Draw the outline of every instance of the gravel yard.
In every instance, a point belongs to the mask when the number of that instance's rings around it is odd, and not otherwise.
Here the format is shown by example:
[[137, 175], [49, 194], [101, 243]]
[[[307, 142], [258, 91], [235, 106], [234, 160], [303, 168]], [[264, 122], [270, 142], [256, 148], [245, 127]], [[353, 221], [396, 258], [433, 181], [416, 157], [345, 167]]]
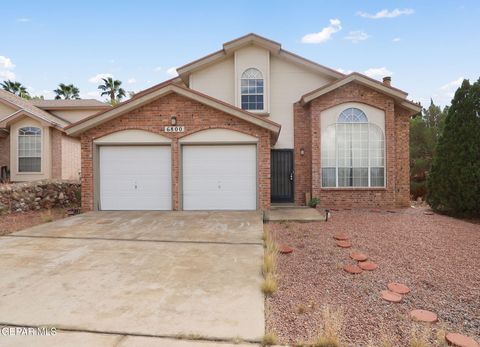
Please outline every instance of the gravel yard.
[[[322, 306], [327, 305], [332, 309], [341, 311], [343, 315], [343, 328], [342, 335], [347, 346], [363, 347], [373, 340], [373, 346], [379, 346], [378, 341], [387, 335], [398, 346], [407, 346], [413, 330], [424, 326], [419, 323], [413, 323], [409, 317], [410, 310], [417, 309], [429, 310], [438, 314], [439, 322], [432, 325], [432, 337], [441, 329], [465, 334], [480, 341], [480, 224], [438, 215], [425, 215], [426, 208], [409, 208], [392, 211], [356, 210], [332, 211], [332, 218], [327, 222], [303, 223], [283, 223], [269, 224], [269, 228], [279, 243], [286, 243], [295, 249], [292, 254], [280, 255], [278, 264], [279, 290], [267, 300], [267, 329], [275, 333], [283, 343], [292, 343], [312, 342], [317, 337], [321, 318]], [[353, 275], [344, 271], [342, 266], [357, 263], [348, 256], [353, 251], [359, 251], [367, 254], [379, 267], [375, 270]], [[380, 299], [380, 292], [386, 289], [389, 282], [405, 283], [411, 290], [400, 303], [389, 303]], [[339, 233], [347, 234], [353, 246], [348, 249], [337, 247], [332, 236]]]

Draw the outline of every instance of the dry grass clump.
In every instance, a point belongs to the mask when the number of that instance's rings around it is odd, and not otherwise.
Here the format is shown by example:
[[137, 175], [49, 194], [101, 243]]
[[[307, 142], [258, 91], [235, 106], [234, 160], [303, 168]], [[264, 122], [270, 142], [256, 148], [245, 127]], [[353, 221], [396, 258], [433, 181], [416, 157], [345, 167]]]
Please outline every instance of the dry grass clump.
[[343, 324], [343, 315], [339, 310], [335, 311], [331, 310], [328, 306], [325, 306], [322, 311], [322, 321], [320, 329], [320, 333], [317, 339], [313, 344], [314, 347], [339, 347], [343, 346], [341, 337]]
[[271, 295], [276, 292], [278, 287], [277, 283], [276, 274], [278, 255], [278, 247], [269, 230], [267, 225], [265, 226], [263, 236], [265, 252], [262, 267], [262, 273], [264, 277], [264, 280], [261, 286], [262, 292], [266, 295]]
[[42, 222], [45, 223], [52, 222], [54, 218], [53, 214], [51, 209], [48, 209], [48, 210], [40, 215]]
[[429, 339], [431, 334], [431, 330], [430, 330], [426, 327], [421, 328], [415, 327], [413, 327], [409, 343], [409, 347], [431, 347], [432, 345], [430, 344]]
[[276, 279], [274, 274], [269, 273], [265, 278], [263, 282], [262, 281], [261, 289], [264, 294], [268, 296], [273, 294], [277, 291], [278, 287]]
[[268, 346], [277, 344], [278, 339], [276, 335], [272, 332], [266, 332], [262, 339], [262, 343], [261, 341], [262, 346]]

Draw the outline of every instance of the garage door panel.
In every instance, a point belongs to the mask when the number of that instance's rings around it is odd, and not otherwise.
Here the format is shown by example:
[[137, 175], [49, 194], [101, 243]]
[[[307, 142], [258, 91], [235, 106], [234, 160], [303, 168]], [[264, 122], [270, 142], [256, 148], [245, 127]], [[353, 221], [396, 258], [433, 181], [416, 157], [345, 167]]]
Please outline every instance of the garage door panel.
[[171, 210], [171, 150], [169, 146], [101, 146], [100, 151], [100, 204], [102, 210]]
[[256, 210], [256, 145], [227, 145], [217, 146], [211, 145], [193, 146], [184, 145], [183, 150], [183, 209], [188, 210], [217, 209], [222, 210]]

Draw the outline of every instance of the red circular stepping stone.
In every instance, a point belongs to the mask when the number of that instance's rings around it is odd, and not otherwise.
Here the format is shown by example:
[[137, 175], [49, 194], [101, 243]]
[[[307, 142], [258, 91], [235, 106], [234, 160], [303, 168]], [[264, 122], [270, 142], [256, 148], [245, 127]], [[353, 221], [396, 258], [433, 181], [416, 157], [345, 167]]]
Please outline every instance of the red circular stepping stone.
[[410, 288], [403, 284], [395, 282], [394, 282], [387, 284], [388, 289], [393, 292], [400, 294], [406, 294], [410, 292]]
[[348, 241], [337, 241], [337, 243], [336, 243], [338, 247], [345, 248], [349, 248], [351, 247], [351, 243]]
[[284, 254], [288, 254], [293, 252], [294, 250], [293, 248], [285, 244], [283, 244], [279, 246], [279, 249], [278, 247], [280, 253]]
[[431, 323], [438, 321], [438, 317], [436, 313], [430, 311], [419, 309], [415, 309], [410, 312], [410, 316], [412, 320], [417, 321]]
[[356, 265], [346, 265], [343, 267], [344, 271], [345, 271], [352, 274], [360, 274], [362, 271], [363, 270]]
[[394, 302], [396, 303], [401, 301], [402, 299], [402, 295], [392, 292], [388, 290], [383, 290], [382, 292], [381, 290], [381, 295], [382, 299], [383, 299], [390, 302]]
[[451, 345], [459, 347], [479, 347], [479, 345], [476, 341], [469, 337], [456, 333], [447, 333], [446, 338], [447, 342]]
[[368, 258], [368, 256], [362, 253], [358, 252], [352, 252], [351, 254], [350, 252], [350, 257], [355, 260], [358, 261], [362, 262], [367, 260]]
[[336, 240], [340, 240], [338, 241], [342, 240], [343, 241], [348, 240], [348, 236], [344, 234], [337, 234], [332, 237]]
[[371, 271], [375, 270], [378, 266], [377, 264], [370, 261], [363, 261], [365, 262], [360, 262], [358, 266], [359, 266], [362, 270]]

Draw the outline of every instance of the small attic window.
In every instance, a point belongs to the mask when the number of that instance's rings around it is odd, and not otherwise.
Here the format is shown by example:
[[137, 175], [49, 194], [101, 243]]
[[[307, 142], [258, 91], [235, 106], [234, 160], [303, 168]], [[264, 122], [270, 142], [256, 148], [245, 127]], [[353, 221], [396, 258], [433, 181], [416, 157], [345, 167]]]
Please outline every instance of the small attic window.
[[257, 69], [253, 68], [249, 68], [242, 73], [241, 80], [241, 108], [245, 110], [249, 110], [258, 111], [264, 110], [264, 81], [262, 73]]

